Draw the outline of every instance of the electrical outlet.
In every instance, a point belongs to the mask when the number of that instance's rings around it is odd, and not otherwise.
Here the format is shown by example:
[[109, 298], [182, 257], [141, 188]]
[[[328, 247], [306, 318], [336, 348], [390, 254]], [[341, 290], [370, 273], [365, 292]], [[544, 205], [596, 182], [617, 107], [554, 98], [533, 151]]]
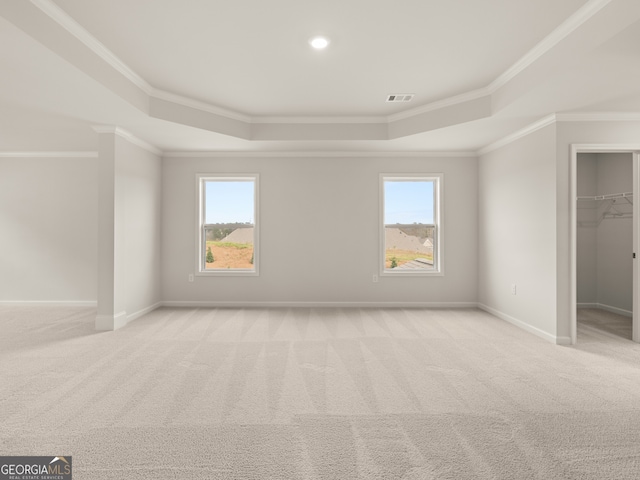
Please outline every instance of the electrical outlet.
[[378, 281], [379, 279], [377, 274], [373, 274], [373, 280], [372, 278], [373, 283], [378, 283]]
[[516, 284], [511, 284], [511, 289], [510, 287], [511, 293], [512, 295], [516, 295], [517, 289], [517, 288]]
[[188, 282], [194, 282], [194, 276], [193, 274], [189, 274], [188, 277]]

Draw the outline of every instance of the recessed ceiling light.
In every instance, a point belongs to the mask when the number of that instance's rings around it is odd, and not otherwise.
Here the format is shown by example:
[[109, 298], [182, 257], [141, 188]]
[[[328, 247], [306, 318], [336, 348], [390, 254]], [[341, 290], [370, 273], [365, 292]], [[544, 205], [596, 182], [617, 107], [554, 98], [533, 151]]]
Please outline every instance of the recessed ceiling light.
[[312, 47], [317, 50], [322, 50], [326, 48], [329, 44], [329, 40], [326, 37], [318, 36], [310, 39], [309, 42]]

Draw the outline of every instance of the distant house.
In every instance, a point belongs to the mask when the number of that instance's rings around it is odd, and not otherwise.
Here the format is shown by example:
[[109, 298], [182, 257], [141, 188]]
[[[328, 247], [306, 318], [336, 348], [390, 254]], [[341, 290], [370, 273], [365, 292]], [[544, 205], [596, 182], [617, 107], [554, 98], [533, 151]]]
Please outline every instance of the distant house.
[[[400, 250], [416, 252], [416, 254], [433, 255], [433, 244], [430, 239], [422, 240], [415, 236], [409, 235], [398, 228], [392, 227], [385, 227], [385, 241], [386, 249]], [[413, 260], [402, 264], [395, 268], [402, 270], [424, 270], [433, 268], [433, 261], [426, 258], [416, 258]]]
[[242, 227], [236, 229], [224, 238], [219, 241], [223, 242], [253, 244], [254, 242], [254, 227]]
[[385, 227], [385, 244], [387, 249], [393, 249], [411, 251], [427, 254], [433, 254], [433, 245], [427, 245], [426, 243], [429, 239], [423, 244], [418, 237], [414, 236], [408, 235], [398, 228], [392, 227]]

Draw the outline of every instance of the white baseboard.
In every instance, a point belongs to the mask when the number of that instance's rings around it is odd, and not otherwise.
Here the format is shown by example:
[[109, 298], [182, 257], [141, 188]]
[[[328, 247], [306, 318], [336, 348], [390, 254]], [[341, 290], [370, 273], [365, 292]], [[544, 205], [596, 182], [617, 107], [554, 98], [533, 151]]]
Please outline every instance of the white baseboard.
[[111, 331], [116, 330], [123, 327], [128, 323], [126, 311], [122, 311], [118, 313], [113, 315], [97, 315], [95, 319], [95, 326], [96, 330], [103, 331]]
[[603, 304], [598, 303], [596, 308], [597, 308], [614, 313], [625, 316], [629, 317], [633, 317], [633, 313], [634, 312], [623, 309]]
[[312, 302], [270, 301], [262, 302], [218, 301], [163, 301], [161, 306], [168, 307], [209, 308], [477, 308], [477, 302]]
[[573, 344], [571, 338], [572, 337], [556, 336], [556, 345], [571, 345]]
[[522, 329], [554, 344], [561, 345], [566, 345], [571, 344], [571, 339], [568, 337], [559, 337], [551, 334], [518, 319], [486, 305], [478, 302], [478, 308], [485, 311]]
[[78, 307], [97, 308], [97, 301], [0, 301], [0, 306], [21, 306], [19, 307], [28, 306], [55, 307]]
[[598, 304], [596, 303], [577, 303], [577, 308], [598, 308]]
[[162, 302], [158, 302], [129, 315], [125, 310], [115, 315], [97, 315], [95, 322], [96, 330], [106, 331], [115, 330], [123, 327], [134, 320], [145, 315], [162, 306]]
[[127, 315], [127, 323], [128, 323], [161, 307], [162, 306], [162, 302], [158, 302], [154, 304], [144, 308], [132, 314]]
[[600, 309], [621, 315], [629, 317], [633, 317], [633, 312], [631, 311], [599, 303], [578, 303], [576, 308], [593, 308]]
[[[123, 311], [115, 315], [97, 315], [95, 321], [96, 330], [109, 331], [124, 327], [128, 323], [149, 313], [161, 307], [210, 308], [453, 308], [479, 308], [526, 331], [555, 344], [562, 345], [571, 345], [571, 337], [562, 337], [556, 336], [481, 303], [473, 302], [306, 302], [276, 301], [254, 302], [226, 301], [161, 301], [130, 314]], [[0, 301], [0, 306], [58, 306], [89, 307], [96, 308], [98, 302], [90, 301]], [[632, 312], [601, 304], [586, 304], [578, 304], [578, 308], [597, 308], [632, 317]]]

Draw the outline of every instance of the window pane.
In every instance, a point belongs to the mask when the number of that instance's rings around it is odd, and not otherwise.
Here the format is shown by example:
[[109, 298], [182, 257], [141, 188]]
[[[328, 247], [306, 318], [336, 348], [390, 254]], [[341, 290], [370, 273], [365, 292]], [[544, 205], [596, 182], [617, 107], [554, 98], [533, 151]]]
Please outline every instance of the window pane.
[[251, 180], [231, 180], [206, 180], [204, 184], [204, 233], [205, 241], [203, 246], [204, 270], [254, 270], [255, 206], [255, 182]]
[[428, 270], [434, 270], [434, 249], [436, 248], [435, 199], [434, 193], [435, 181], [419, 179], [414, 180], [400, 179], [384, 180], [384, 214], [385, 248], [384, 269], [398, 272]]

